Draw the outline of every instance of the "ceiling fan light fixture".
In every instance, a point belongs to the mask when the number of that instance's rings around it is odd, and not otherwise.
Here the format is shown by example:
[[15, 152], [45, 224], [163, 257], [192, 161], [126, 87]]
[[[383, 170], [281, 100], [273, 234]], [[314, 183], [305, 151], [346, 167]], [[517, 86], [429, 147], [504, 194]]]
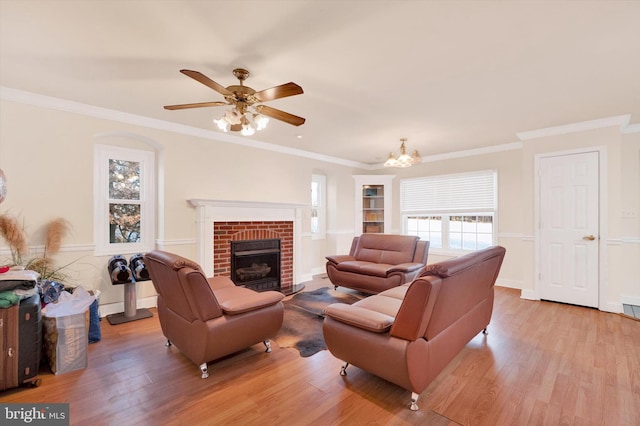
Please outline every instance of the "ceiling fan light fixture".
[[254, 122], [256, 125], [256, 130], [260, 131], [266, 128], [269, 122], [269, 118], [261, 114], [256, 114], [258, 115], [254, 115]]
[[224, 132], [228, 132], [230, 128], [230, 123], [223, 117], [218, 119], [214, 119], [213, 121], [217, 126], [218, 128]]
[[225, 112], [225, 114], [224, 118], [232, 125], [242, 124], [243, 118], [244, 118], [242, 113], [236, 109], [230, 109]]
[[248, 123], [246, 123], [242, 125], [241, 134], [244, 136], [251, 136], [255, 133], [256, 129], [255, 129]]
[[213, 120], [219, 129], [225, 132], [232, 131], [241, 131], [242, 135], [247, 136], [253, 135], [257, 131], [265, 129], [269, 121], [269, 117], [298, 127], [306, 122], [304, 118], [262, 104], [262, 103], [278, 99], [303, 94], [303, 90], [300, 86], [292, 82], [287, 83], [257, 92], [249, 86], [245, 86], [244, 81], [251, 75], [245, 68], [237, 68], [232, 71], [234, 75], [239, 81], [239, 85], [223, 86], [198, 71], [184, 69], [180, 70], [181, 73], [212, 89], [222, 95], [226, 101], [218, 101], [171, 105], [165, 105], [164, 108], [168, 110], [177, 110], [228, 105], [233, 107], [226, 111], [223, 117]]
[[418, 150], [414, 150], [411, 156], [406, 153], [406, 149], [405, 142], [408, 140], [405, 138], [401, 138], [400, 155], [396, 158], [392, 151], [388, 160], [384, 164], [385, 167], [394, 167], [403, 168], [410, 167], [411, 165], [420, 163], [422, 161], [417, 151]]

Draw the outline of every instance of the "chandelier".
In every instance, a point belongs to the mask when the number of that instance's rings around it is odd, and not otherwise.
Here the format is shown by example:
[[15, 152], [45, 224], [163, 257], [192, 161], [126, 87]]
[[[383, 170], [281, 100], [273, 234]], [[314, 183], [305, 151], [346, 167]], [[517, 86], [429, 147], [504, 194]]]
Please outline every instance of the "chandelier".
[[417, 150], [414, 150], [411, 156], [406, 153], [405, 143], [407, 140], [407, 138], [401, 138], [400, 156], [396, 158], [393, 152], [391, 152], [388, 159], [384, 164], [385, 167], [396, 167], [403, 168], [410, 167], [411, 165], [420, 163], [422, 161], [419, 155]]
[[212, 121], [217, 125], [217, 127], [224, 132], [233, 131], [240, 131], [243, 136], [251, 136], [257, 131], [265, 129], [269, 121], [269, 118], [259, 112], [260, 106], [254, 107], [247, 106], [246, 104], [238, 103], [234, 108], [227, 110], [223, 116]]

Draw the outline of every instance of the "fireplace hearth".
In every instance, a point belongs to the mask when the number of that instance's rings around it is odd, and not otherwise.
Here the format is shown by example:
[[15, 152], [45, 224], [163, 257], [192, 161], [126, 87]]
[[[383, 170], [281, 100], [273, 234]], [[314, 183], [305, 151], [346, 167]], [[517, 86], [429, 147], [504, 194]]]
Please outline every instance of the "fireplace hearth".
[[257, 291], [264, 291], [271, 290], [280, 291], [281, 285], [281, 275], [280, 271], [281, 257], [281, 244], [280, 239], [262, 239], [258, 240], [245, 240], [231, 241], [231, 279], [238, 286], [242, 286]]

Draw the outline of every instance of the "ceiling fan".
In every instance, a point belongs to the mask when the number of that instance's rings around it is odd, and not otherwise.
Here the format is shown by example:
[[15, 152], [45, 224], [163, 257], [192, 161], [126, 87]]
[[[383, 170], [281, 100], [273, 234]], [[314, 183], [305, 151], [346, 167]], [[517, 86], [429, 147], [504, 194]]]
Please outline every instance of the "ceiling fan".
[[302, 94], [303, 90], [300, 86], [292, 82], [287, 83], [257, 92], [250, 87], [243, 84], [250, 74], [246, 69], [237, 68], [232, 71], [234, 75], [239, 81], [239, 85], [232, 85], [225, 88], [200, 72], [186, 69], [180, 70], [180, 72], [223, 95], [225, 101], [219, 101], [183, 104], [163, 106], [168, 110], [173, 110], [230, 105], [235, 107], [226, 111], [223, 117], [213, 120], [222, 131], [241, 131], [243, 135], [252, 135], [255, 131], [265, 128], [269, 117], [276, 119], [295, 126], [299, 126], [305, 123], [305, 119], [301, 117], [264, 105], [262, 103], [286, 97]]

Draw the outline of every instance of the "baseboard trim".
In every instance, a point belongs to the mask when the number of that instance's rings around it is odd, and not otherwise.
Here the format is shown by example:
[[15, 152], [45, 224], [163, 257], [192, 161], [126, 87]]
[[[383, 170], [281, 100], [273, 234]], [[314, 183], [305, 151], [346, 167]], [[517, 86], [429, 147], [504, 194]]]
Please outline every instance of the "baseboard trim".
[[640, 297], [636, 296], [632, 296], [622, 295], [620, 296], [621, 304], [633, 305], [636, 306], [640, 306]]
[[536, 294], [534, 290], [528, 289], [522, 289], [521, 292], [521, 298], [527, 300], [540, 300], [540, 299]]
[[[120, 313], [124, 312], [124, 302], [115, 302], [117, 303], [104, 304], [100, 304], [99, 307], [100, 317], [104, 318], [108, 315]], [[153, 296], [137, 299], [137, 308], [153, 308], [157, 307], [157, 296]]]
[[623, 303], [609, 302], [601, 308], [598, 310], [611, 313], [615, 313], [619, 314], [624, 312], [622, 304]]
[[300, 283], [305, 283], [303, 282], [311, 281], [313, 278], [313, 274], [301, 274], [300, 279]]
[[516, 289], [522, 289], [522, 281], [517, 280], [503, 279], [498, 278], [496, 281], [495, 285], [497, 286]]

